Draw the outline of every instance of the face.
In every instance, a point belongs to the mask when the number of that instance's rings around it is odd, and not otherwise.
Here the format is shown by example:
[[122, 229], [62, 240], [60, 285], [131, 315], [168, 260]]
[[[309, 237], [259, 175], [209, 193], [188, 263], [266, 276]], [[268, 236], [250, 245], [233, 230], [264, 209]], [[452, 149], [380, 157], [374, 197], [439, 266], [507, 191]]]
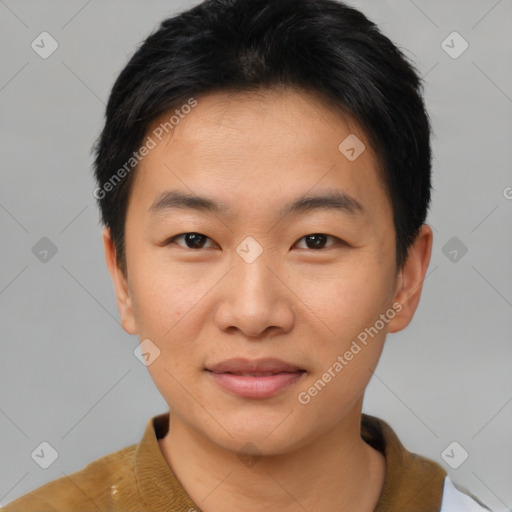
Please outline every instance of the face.
[[[254, 94], [213, 94], [198, 98], [198, 103], [144, 158], [134, 176], [125, 225], [127, 277], [116, 268], [111, 241], [105, 232], [107, 259], [114, 281], [124, 329], [144, 340], [151, 339], [149, 352], [160, 353], [147, 368], [177, 421], [219, 446], [236, 451], [250, 440], [264, 454], [284, 453], [313, 441], [352, 417], [357, 419], [364, 391], [379, 358], [386, 333], [401, 329], [412, 317], [419, 278], [428, 265], [429, 243], [417, 252], [421, 255], [402, 271], [395, 269], [395, 236], [391, 203], [379, 176], [378, 162], [363, 131], [349, 118], [342, 119], [330, 106], [310, 93], [278, 90]], [[354, 160], [360, 146], [340, 152], [339, 143], [355, 135], [366, 147]], [[167, 114], [155, 122], [153, 128], [169, 118]]]

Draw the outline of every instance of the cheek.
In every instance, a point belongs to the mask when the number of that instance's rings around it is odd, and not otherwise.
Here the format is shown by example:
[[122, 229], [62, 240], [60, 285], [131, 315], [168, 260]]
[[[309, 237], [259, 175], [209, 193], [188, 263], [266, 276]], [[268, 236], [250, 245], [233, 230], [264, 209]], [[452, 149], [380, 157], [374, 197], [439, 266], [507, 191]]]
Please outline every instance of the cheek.
[[300, 404], [308, 403], [307, 410], [314, 417], [318, 414], [326, 415], [326, 408], [330, 411], [327, 415], [333, 424], [339, 420], [339, 415], [344, 413], [361, 398], [381, 355], [386, 333], [380, 315], [389, 310], [390, 282], [383, 274], [366, 271], [361, 267], [361, 271], [348, 273], [335, 280], [331, 279], [324, 287], [325, 293], [321, 293], [313, 286], [304, 292], [304, 296], [309, 297], [308, 305], [322, 321], [321, 325], [322, 333], [318, 335], [315, 344], [315, 358], [312, 362], [312, 374], [307, 386], [301, 388], [302, 395], [296, 398]]
[[356, 336], [361, 330], [370, 325], [389, 307], [389, 302], [392, 296], [392, 280], [388, 270], [374, 261], [365, 262], [365, 258], [359, 256], [357, 261], [341, 266], [337, 269], [331, 268], [328, 273], [303, 272], [310, 277], [298, 281], [298, 295], [307, 307], [312, 317], [316, 316], [329, 339], [338, 338], [342, 343], [351, 337]]
[[158, 367], [166, 368], [178, 377], [182, 372], [181, 364], [185, 361], [192, 365], [198, 365], [204, 357], [204, 347], [199, 346], [204, 338], [202, 334], [209, 320], [214, 305], [210, 301], [211, 291], [220, 280], [225, 271], [201, 268], [201, 264], [177, 265], [170, 265], [162, 258], [157, 258], [148, 253], [145, 258], [140, 258], [138, 265], [133, 261], [132, 284], [133, 311], [141, 339], [149, 338], [160, 348], [160, 356], [157, 362], [149, 367], [150, 372], [158, 372]]
[[131, 254], [128, 262], [129, 282], [132, 299], [133, 311], [141, 336], [159, 339], [164, 338], [172, 333], [172, 329], [193, 305], [197, 298], [198, 278], [183, 272], [183, 268], [178, 268], [166, 260], [161, 250], [157, 250], [145, 243], [127, 238], [127, 253]]
[[197, 317], [197, 310], [198, 299], [207, 291], [202, 289], [206, 284], [200, 285], [188, 275], [172, 273], [157, 264], [146, 263], [133, 273], [134, 313], [141, 339], [149, 338], [160, 350], [159, 356], [147, 368], [156, 386], [165, 398], [173, 397], [173, 404], [180, 402], [183, 391], [183, 386], [187, 387], [189, 368], [196, 365], [199, 353], [198, 348], [200, 327], [203, 320]]
[[133, 284], [133, 311], [141, 335], [163, 341], [172, 338], [188, 311], [192, 310], [197, 300], [197, 292], [191, 283], [186, 284], [185, 280], [173, 276], [163, 275], [146, 271], [137, 276]]

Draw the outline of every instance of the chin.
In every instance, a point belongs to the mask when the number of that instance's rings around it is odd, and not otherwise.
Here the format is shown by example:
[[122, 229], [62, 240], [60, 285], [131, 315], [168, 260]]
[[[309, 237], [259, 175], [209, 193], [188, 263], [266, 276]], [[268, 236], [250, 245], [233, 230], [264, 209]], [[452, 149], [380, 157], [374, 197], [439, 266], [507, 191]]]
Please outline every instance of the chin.
[[247, 420], [245, 424], [240, 425], [240, 423], [234, 424], [224, 423], [223, 425], [227, 432], [223, 429], [216, 429], [215, 433], [204, 433], [209, 437], [211, 441], [220, 446], [237, 454], [251, 456], [270, 456], [281, 455], [299, 448], [308, 443], [307, 439], [303, 437], [305, 433], [298, 425], [290, 424], [285, 426], [279, 423], [284, 421], [282, 416], [279, 421], [268, 422], [260, 420], [259, 415], [255, 415], [253, 419]]

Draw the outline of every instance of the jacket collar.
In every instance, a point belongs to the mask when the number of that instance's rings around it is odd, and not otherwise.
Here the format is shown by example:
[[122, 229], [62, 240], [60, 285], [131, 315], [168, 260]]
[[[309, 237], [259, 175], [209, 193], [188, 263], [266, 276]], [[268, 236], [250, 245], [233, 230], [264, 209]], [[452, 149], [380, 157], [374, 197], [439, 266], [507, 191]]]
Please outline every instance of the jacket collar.
[[[437, 512], [441, 509], [443, 486], [446, 472], [440, 465], [428, 459], [407, 451], [389, 425], [376, 417], [363, 414], [361, 424], [361, 436], [370, 445], [384, 454], [386, 461], [386, 472], [382, 491], [375, 512], [405, 512], [409, 511], [420, 512]], [[143, 436], [135, 451], [135, 476], [139, 493], [142, 499], [152, 510], [181, 510], [198, 509], [178, 480], [164, 458], [157, 441], [167, 434], [169, 423], [169, 412], [151, 418], [148, 422]]]

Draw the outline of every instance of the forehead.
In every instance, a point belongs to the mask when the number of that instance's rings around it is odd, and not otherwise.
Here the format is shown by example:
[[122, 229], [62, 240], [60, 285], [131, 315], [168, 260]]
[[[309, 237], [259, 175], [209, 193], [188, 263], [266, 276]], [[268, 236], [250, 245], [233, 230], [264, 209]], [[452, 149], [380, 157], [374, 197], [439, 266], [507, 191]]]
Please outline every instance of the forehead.
[[313, 93], [283, 88], [246, 93], [214, 93], [196, 98], [197, 104], [191, 109], [185, 109], [173, 117], [173, 123], [168, 122], [179, 106], [156, 119], [146, 132], [156, 143], [136, 169], [132, 188], [138, 191], [137, 197], [145, 197], [148, 211], [166, 189], [179, 189], [190, 194], [217, 198], [221, 202], [249, 208], [267, 208], [274, 202], [290, 204], [292, 200], [321, 188], [337, 189], [364, 205], [371, 214], [372, 207], [386, 206], [387, 193], [380, 179], [379, 163], [363, 131], [355, 120], [334, 110], [333, 106]]
[[[341, 111], [339, 107], [313, 92], [282, 87], [244, 92], [220, 92], [207, 94], [197, 99], [197, 106], [178, 117], [172, 113], [178, 112], [186, 105], [186, 101], [181, 105], [155, 119], [148, 130], [148, 134], [165, 131], [159, 138], [162, 142], [193, 146], [202, 151], [219, 152], [225, 160], [227, 150], [236, 158], [236, 154], [246, 154], [263, 148], [269, 157], [286, 155], [290, 160], [298, 153], [312, 157], [324, 159], [326, 147], [329, 146], [329, 153], [337, 155], [339, 137], [345, 134], [357, 134], [360, 139], [366, 139], [365, 134], [353, 117]], [[369, 157], [374, 158], [373, 152], [369, 150]], [[280, 137], [275, 139], [277, 133]], [[264, 156], [259, 152], [259, 157]]]

